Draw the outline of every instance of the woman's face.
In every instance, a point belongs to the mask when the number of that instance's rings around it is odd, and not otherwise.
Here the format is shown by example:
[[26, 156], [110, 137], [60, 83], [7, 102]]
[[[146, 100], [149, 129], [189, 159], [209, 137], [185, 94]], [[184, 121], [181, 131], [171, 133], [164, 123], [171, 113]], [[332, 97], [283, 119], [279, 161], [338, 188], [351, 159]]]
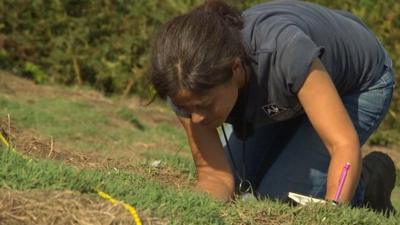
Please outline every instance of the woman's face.
[[196, 95], [196, 94], [186, 90], [181, 90], [172, 100], [176, 106], [180, 108], [189, 113], [190, 113], [192, 122], [196, 124], [201, 124], [208, 127], [216, 127], [221, 126], [228, 116], [232, 109], [235, 104], [238, 94], [238, 89], [233, 85], [232, 80], [227, 84], [220, 85], [210, 90], [206, 93], [202, 95]]
[[224, 123], [234, 106], [237, 99], [239, 90], [244, 84], [244, 71], [239, 60], [234, 62], [232, 69], [233, 69], [233, 76], [231, 80], [224, 84], [215, 87], [205, 93], [200, 95], [187, 90], [180, 90], [175, 96], [171, 98], [174, 104], [178, 107], [189, 113], [190, 113], [192, 122], [197, 124], [201, 124], [208, 127], [213, 128], [220, 126]]

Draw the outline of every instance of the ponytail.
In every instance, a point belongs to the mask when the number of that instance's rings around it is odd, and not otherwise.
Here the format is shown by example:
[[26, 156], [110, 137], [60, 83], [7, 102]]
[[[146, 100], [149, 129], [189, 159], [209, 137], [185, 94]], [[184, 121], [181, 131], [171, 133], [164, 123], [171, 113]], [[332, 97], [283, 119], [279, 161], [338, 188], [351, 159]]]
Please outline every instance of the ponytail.
[[239, 11], [220, 0], [207, 0], [206, 2], [195, 9], [194, 10], [194, 11], [198, 10], [199, 11], [214, 13], [218, 14], [228, 25], [239, 30], [243, 29], [243, 27], [244, 23], [241, 15]]

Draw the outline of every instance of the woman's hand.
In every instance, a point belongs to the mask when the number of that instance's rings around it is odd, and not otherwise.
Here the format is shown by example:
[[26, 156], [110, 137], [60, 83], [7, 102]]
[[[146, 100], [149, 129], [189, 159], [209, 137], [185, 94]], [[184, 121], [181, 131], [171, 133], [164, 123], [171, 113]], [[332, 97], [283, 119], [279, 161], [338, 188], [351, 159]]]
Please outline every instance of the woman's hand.
[[351, 165], [339, 202], [348, 202], [352, 199], [359, 181], [361, 170], [361, 155], [358, 136], [352, 122], [330, 77], [319, 59], [315, 59], [311, 67], [310, 72], [298, 94], [298, 97], [310, 121], [329, 151], [331, 158], [328, 172], [326, 200], [334, 200], [336, 191], [337, 191], [342, 170], [345, 165], [348, 161]]
[[216, 128], [211, 128], [198, 124], [191, 123], [191, 119], [179, 117], [181, 123], [185, 129], [192, 152], [192, 153], [197, 170], [198, 179], [196, 189], [205, 192], [222, 201], [229, 201], [233, 195], [234, 189], [234, 180], [230, 166], [217, 132]]

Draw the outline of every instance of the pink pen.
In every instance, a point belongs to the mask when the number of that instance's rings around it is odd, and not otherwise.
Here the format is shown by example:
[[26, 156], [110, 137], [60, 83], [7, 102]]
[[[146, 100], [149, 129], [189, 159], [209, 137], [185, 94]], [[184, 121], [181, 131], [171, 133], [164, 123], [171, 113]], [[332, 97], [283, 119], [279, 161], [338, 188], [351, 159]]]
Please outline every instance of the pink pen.
[[339, 185], [335, 195], [335, 200], [333, 201], [338, 202], [344, 185], [347, 175], [348, 171], [350, 167], [350, 163], [348, 161], [343, 168], [339, 182]]

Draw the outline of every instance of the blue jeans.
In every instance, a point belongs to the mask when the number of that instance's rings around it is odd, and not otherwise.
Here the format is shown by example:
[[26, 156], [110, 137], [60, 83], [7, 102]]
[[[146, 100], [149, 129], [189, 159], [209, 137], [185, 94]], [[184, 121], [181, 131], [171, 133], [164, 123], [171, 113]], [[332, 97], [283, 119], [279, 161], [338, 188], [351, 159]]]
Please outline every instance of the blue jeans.
[[[221, 139], [228, 157], [234, 170], [242, 174], [242, 166], [244, 166], [245, 177], [252, 185], [254, 193], [258, 196], [275, 199], [286, 200], [289, 191], [324, 199], [326, 191], [327, 173], [330, 160], [330, 156], [325, 146], [305, 115], [287, 121], [271, 124], [255, 129], [252, 135], [246, 139], [246, 149], [244, 153], [245, 160], [243, 162], [242, 141], [235, 134], [231, 126], [227, 124], [224, 125], [232, 155], [228, 154], [225, 140], [221, 134]], [[393, 70], [387, 67], [384, 74], [366, 90], [354, 92], [342, 96], [342, 100], [351, 118], [359, 137], [360, 145], [364, 144], [368, 138], [377, 128], [384, 118], [390, 104], [395, 83]], [[352, 204], [357, 205], [363, 201], [364, 187], [363, 182], [359, 183]], [[237, 186], [240, 178], [235, 174]]]

